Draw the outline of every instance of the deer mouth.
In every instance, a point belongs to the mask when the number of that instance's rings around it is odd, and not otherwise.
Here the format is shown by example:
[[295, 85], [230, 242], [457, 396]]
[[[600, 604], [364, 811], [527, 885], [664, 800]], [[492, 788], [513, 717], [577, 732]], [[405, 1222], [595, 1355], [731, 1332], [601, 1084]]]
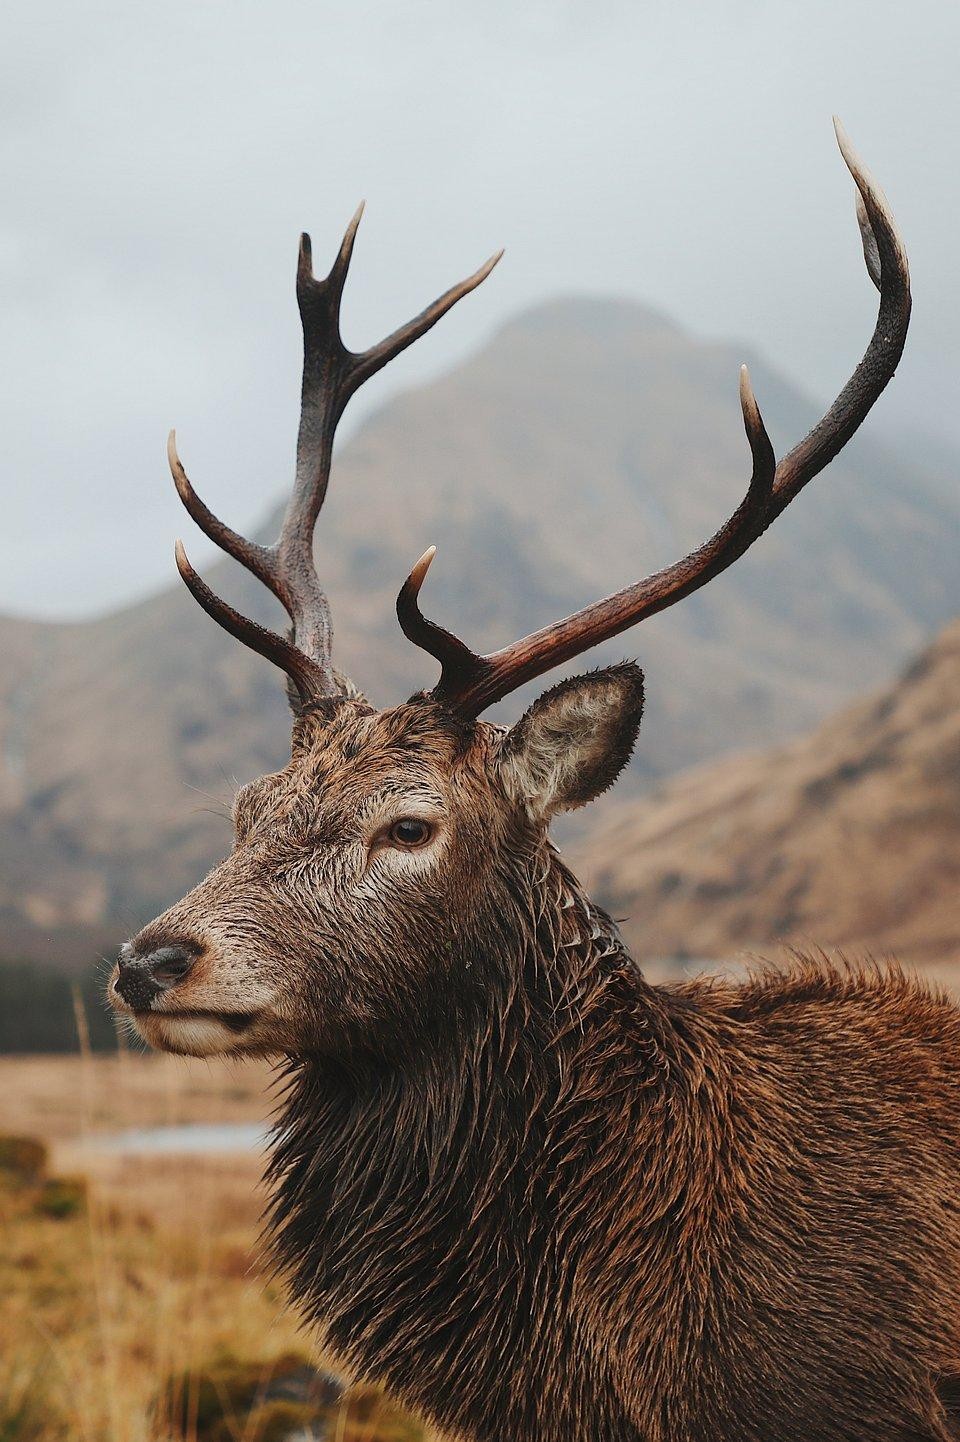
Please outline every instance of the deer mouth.
[[180, 1055], [204, 1057], [263, 1051], [260, 1023], [263, 1015], [261, 1011], [246, 1012], [193, 1008], [163, 1010], [150, 1008], [132, 1011], [130, 1015], [137, 1032], [146, 1043], [155, 1049]]
[[209, 1009], [177, 1009], [157, 1010], [150, 1007], [133, 1011], [133, 1015], [137, 1021], [146, 1019], [176, 1022], [204, 1021], [219, 1023], [235, 1034], [239, 1034], [250, 1028], [258, 1016], [257, 1012], [220, 1011]]

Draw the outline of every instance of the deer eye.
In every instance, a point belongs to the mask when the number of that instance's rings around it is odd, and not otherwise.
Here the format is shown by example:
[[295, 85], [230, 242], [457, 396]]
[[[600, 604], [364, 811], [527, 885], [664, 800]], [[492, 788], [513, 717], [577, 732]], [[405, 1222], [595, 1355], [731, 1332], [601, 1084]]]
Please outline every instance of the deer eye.
[[431, 837], [433, 833], [433, 828], [428, 822], [419, 818], [400, 818], [391, 825], [387, 834], [391, 844], [405, 848], [416, 848], [424, 845]]

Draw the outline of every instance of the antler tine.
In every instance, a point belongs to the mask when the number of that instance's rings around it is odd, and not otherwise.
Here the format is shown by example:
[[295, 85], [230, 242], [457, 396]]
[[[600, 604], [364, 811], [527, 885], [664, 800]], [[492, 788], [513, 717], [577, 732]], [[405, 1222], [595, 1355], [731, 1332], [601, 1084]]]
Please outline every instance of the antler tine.
[[274, 632], [243, 616], [211, 590], [195, 570], [186, 555], [182, 541], [176, 541], [176, 564], [181, 577], [196, 600], [212, 619], [245, 645], [255, 650], [285, 671], [295, 687], [301, 702], [306, 704], [324, 693], [325, 677], [319, 673], [321, 669], [296, 646]]
[[361, 384], [434, 326], [452, 307], [478, 287], [490, 274], [505, 253], [502, 249], [493, 255], [472, 275], [450, 288], [412, 320], [392, 333], [382, 341], [356, 357], [356, 385]]
[[483, 281], [501, 256], [497, 255], [466, 280], [450, 289], [416, 318], [368, 350], [356, 354], [345, 347], [340, 332], [340, 306], [363, 207], [362, 203], [350, 221], [331, 269], [323, 280], [313, 276], [310, 235], [301, 235], [298, 257], [296, 290], [304, 337], [304, 360], [294, 486], [276, 544], [266, 547], [242, 537], [215, 516], [195, 492], [178, 457], [173, 432], [168, 445], [168, 458], [179, 495], [192, 518], [208, 536], [267, 585], [287, 610], [292, 622], [292, 642], [247, 620], [212, 594], [190, 566], [181, 550], [177, 554], [182, 576], [201, 605], [231, 633], [281, 666], [295, 682], [302, 699], [342, 694], [342, 681], [332, 669], [330, 608], [313, 564], [313, 532], [327, 491], [336, 426], [349, 399], [361, 384], [431, 327], [458, 301]]
[[744, 422], [753, 457], [753, 474], [748, 492], [738, 509], [710, 541], [678, 562], [562, 620], [549, 625], [493, 654], [480, 656], [420, 613], [417, 598], [430, 556], [418, 563], [397, 601], [403, 631], [442, 662], [442, 674], [432, 696], [463, 716], [474, 716], [527, 681], [666, 608], [707, 583], [742, 555], [810, 479], [821, 471], [853, 435], [892, 376], [903, 349], [910, 316], [909, 271], [904, 247], [883, 194], [857, 157], [839, 121], [835, 120], [838, 144], [858, 190], [858, 211], [868, 272], [880, 290], [879, 315], [868, 350], [839, 396], [808, 436], [777, 465], [745, 368], [741, 372], [740, 393]]
[[418, 604], [419, 592], [438, 548], [432, 545], [419, 559], [409, 574], [397, 598], [396, 608], [401, 629], [410, 641], [436, 658], [441, 664], [443, 677], [449, 687], [467, 681], [483, 664], [484, 659], [472, 651], [453, 634], [423, 616]]
[[[775, 477], [776, 461], [751, 385], [746, 365], [740, 372], [741, 407], [753, 463], [750, 483], [741, 505], [708, 542], [678, 562], [493, 654], [478, 656], [455, 637], [421, 615], [415, 600], [427, 568], [421, 559], [402, 591], [404, 614], [400, 621], [406, 634], [419, 631], [424, 647], [442, 661], [442, 675], [432, 695], [458, 712], [474, 716], [519, 686], [682, 598], [723, 570], [742, 554], [763, 529]], [[411, 627], [411, 609], [417, 610]]]
[[186, 510], [202, 531], [221, 548], [267, 584], [272, 586], [269, 548], [251, 541], [235, 532], [215, 515], [196, 493], [186, 473], [177, 451], [175, 430], [171, 430], [168, 437], [167, 450], [168, 461], [177, 491]]
[[807, 436], [780, 462], [768, 523], [777, 517], [804, 485], [824, 468], [851, 438], [894, 374], [905, 344], [911, 310], [909, 267], [904, 244], [886, 198], [855, 151], [838, 117], [833, 120], [839, 149], [857, 188], [857, 211], [867, 272], [881, 294], [876, 326], [864, 355], [831, 407]]

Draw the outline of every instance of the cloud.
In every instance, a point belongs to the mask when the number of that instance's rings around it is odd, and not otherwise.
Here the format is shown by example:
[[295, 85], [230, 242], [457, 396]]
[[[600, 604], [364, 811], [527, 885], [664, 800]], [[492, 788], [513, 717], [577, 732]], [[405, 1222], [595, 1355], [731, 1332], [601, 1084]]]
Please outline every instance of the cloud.
[[289, 476], [299, 381], [292, 266], [298, 229], [312, 229], [317, 256], [330, 255], [359, 197], [369, 200], [346, 307], [347, 340], [361, 345], [392, 327], [503, 243], [508, 255], [493, 280], [370, 389], [367, 406], [456, 362], [515, 311], [555, 292], [620, 294], [658, 305], [695, 330], [763, 350], [819, 398], [840, 385], [869, 333], [873, 301], [858, 258], [849, 182], [832, 144], [829, 115], [836, 108], [893, 198], [923, 296], [907, 358], [882, 414], [888, 425], [935, 425], [960, 443], [952, 391], [960, 332], [952, 239], [958, 229], [955, 153], [960, 106], [954, 82], [960, 12], [930, 0], [903, 7], [873, 3], [556, 4], [325, 3], [36, 6], [19, 1], [5, 6], [0, 61], [4, 201], [0, 237], [4, 545], [0, 605], [35, 614], [77, 615], [122, 602], [170, 579], [172, 538], [183, 529], [163, 462], [164, 433], [176, 422], [190, 466], [211, 501], [244, 525], [263, 512]]

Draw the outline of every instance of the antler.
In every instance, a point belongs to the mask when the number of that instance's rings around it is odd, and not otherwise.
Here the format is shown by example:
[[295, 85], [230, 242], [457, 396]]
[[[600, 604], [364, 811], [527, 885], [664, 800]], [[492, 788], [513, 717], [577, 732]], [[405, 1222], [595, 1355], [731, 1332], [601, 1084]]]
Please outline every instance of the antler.
[[431, 695], [462, 715], [473, 717], [526, 682], [683, 599], [736, 561], [796, 496], [801, 489], [830, 462], [854, 434], [895, 371], [904, 346], [911, 308], [908, 265], [904, 247], [884, 196], [855, 153], [838, 119], [833, 119], [840, 151], [857, 187], [857, 208], [867, 269], [880, 293], [879, 315], [865, 355], [835, 401], [811, 432], [777, 465], [744, 367], [741, 373], [741, 405], [754, 463], [750, 485], [742, 504], [711, 540], [673, 565], [489, 655], [477, 655], [460, 640], [421, 614], [417, 597], [436, 549], [431, 547], [417, 563], [400, 592], [396, 606], [401, 626], [407, 637], [440, 661], [443, 672]]
[[351, 221], [329, 275], [320, 281], [312, 273], [310, 236], [301, 235], [296, 287], [304, 338], [304, 361], [294, 486], [277, 542], [267, 547], [241, 536], [216, 517], [194, 491], [177, 453], [174, 431], [169, 434], [168, 457], [176, 488], [189, 514], [209, 538], [261, 580], [283, 604], [293, 624], [289, 640], [243, 616], [211, 591], [189, 563], [181, 542], [177, 541], [176, 558], [181, 576], [200, 605], [231, 634], [281, 667], [292, 680], [302, 703], [340, 694], [341, 688], [331, 663], [331, 623], [328, 603], [315, 570], [312, 534], [327, 491], [335, 429], [350, 397], [367, 380], [434, 325], [453, 305], [477, 287], [490, 274], [503, 252], [497, 253], [471, 276], [448, 290], [415, 318], [366, 351], [357, 354], [344, 347], [340, 332], [340, 306], [357, 230], [364, 209], [361, 204]]

